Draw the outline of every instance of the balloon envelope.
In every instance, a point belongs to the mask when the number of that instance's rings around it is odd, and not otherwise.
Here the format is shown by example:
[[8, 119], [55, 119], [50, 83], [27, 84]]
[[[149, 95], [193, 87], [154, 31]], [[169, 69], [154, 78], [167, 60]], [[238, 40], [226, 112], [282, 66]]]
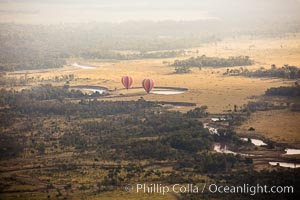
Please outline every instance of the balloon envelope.
[[154, 81], [151, 79], [145, 79], [142, 81], [142, 85], [146, 92], [148, 93], [153, 89], [154, 85]]
[[126, 89], [129, 89], [131, 86], [133, 82], [133, 80], [131, 76], [123, 76], [121, 80], [122, 83]]

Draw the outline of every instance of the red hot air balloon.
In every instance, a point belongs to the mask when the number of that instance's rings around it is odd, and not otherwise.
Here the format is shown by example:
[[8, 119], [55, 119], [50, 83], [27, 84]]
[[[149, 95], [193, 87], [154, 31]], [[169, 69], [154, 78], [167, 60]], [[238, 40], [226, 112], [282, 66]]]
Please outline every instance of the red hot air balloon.
[[129, 89], [131, 86], [133, 82], [133, 81], [132, 77], [128, 76], [123, 76], [121, 80], [122, 83], [126, 89]]
[[145, 79], [142, 81], [142, 85], [146, 92], [148, 93], [153, 89], [154, 85], [154, 81], [151, 79]]

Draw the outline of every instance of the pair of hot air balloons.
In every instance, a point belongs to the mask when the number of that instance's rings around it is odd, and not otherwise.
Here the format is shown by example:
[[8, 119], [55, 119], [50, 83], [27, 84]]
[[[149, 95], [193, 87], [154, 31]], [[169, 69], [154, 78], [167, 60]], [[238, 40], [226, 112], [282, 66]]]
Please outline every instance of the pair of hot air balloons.
[[[144, 79], [142, 82], [142, 86], [147, 93], [148, 93], [153, 89], [154, 85], [154, 81], [151, 79]], [[126, 89], [129, 89], [131, 86], [133, 82], [133, 78], [130, 76], [123, 76], [121, 80], [122, 83]]]

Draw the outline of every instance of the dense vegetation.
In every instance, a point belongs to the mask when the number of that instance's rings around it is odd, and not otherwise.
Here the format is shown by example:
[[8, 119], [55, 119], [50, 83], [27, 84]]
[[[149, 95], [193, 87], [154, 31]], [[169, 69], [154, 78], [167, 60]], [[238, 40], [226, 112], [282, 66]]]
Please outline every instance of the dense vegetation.
[[213, 57], [209, 57], [205, 55], [201, 55], [203, 56], [194, 57], [184, 60], [175, 60], [173, 64], [170, 65], [177, 67], [179, 66], [182, 67], [226, 67], [241, 66], [245, 66], [254, 64], [254, 61], [252, 60], [247, 56], [242, 56], [225, 58]]
[[201, 106], [187, 112], [187, 116], [193, 118], [201, 118], [206, 117], [208, 116], [208, 112], [207, 111], [208, 107], [206, 106]]
[[188, 66], [176, 66], [175, 69], [175, 73], [177, 74], [181, 74], [190, 73], [191, 71], [190, 67]]
[[[259, 172], [255, 171], [250, 171], [240, 170], [233, 174], [228, 175], [220, 174], [211, 174], [210, 177], [213, 178], [217, 178], [222, 180], [222, 183], [217, 183], [217, 185], [232, 186], [243, 186], [243, 184], [250, 186], [262, 186], [266, 185], [270, 191], [270, 186], [292, 186], [296, 186], [300, 184], [299, 179], [300, 174], [295, 171], [291, 170], [279, 171], [271, 171], [263, 170]], [[276, 200], [277, 199], [288, 200], [295, 199], [299, 195], [299, 191], [294, 187], [294, 191], [289, 193], [283, 193], [259, 192], [249, 189], [247, 194], [237, 193], [233, 194], [217, 193], [213, 194], [205, 191], [205, 195], [193, 194], [185, 194], [183, 198], [189, 200], [212, 199], [223, 199], [227, 200], [236, 199], [249, 199], [251, 198], [256, 199], [267, 200], [272, 199]], [[250, 195], [255, 194], [256, 195]]]
[[[277, 96], [287, 98], [286, 103], [286, 108], [288, 108], [292, 111], [295, 111], [299, 112], [300, 110], [300, 105], [299, 101], [300, 93], [300, 86], [298, 85], [294, 86], [281, 86], [276, 88], [274, 87], [267, 89], [268, 90], [264, 93], [268, 96]], [[285, 107], [283, 106], [285, 104], [281, 103], [281, 107]], [[288, 101], [288, 99], [291, 99], [291, 101]]]
[[170, 51], [166, 51], [146, 52], [143, 51], [138, 53], [123, 53], [111, 51], [97, 51], [93, 52], [89, 51], [88, 52], [84, 52], [81, 54], [79, 56], [86, 59], [106, 59], [125, 60], [143, 59], [154, 58], [165, 58], [176, 57], [185, 55], [185, 51], [183, 50], [178, 51], [174, 50]]
[[[1, 3], [0, 16], [5, 16], [1, 21], [10, 22], [0, 26], [0, 199], [107, 199], [111, 198], [138, 199], [163, 199], [168, 196], [149, 194], [139, 195], [134, 192], [124, 192], [124, 186], [128, 184], [145, 183], [155, 183], [164, 185], [179, 184], [207, 185], [212, 184], [237, 186], [247, 184], [254, 186], [258, 184], [288, 186], [294, 186], [294, 194], [258, 194], [254, 196], [239, 194], [212, 194], [205, 190], [203, 194], [170, 194], [170, 198], [191, 200], [202, 199], [296, 199], [299, 195], [300, 169], [292, 169], [269, 165], [267, 162], [275, 160], [299, 164], [299, 158], [291, 156], [280, 156], [286, 144], [276, 144], [266, 139], [267, 146], [254, 146], [249, 137], [247, 142], [242, 140], [232, 129], [250, 116], [251, 112], [288, 108], [294, 111], [300, 111], [300, 104], [295, 103], [299, 95], [299, 86], [292, 88], [288, 87], [272, 88], [266, 91], [266, 95], [244, 105], [238, 105], [239, 101], [232, 98], [223, 113], [209, 114], [206, 106], [198, 106], [192, 102], [193, 96], [186, 102], [171, 102], [175, 106], [191, 106], [197, 107], [186, 113], [173, 111], [167, 100], [147, 101], [142, 98], [128, 102], [125, 94], [115, 95], [120, 92], [116, 87], [107, 98], [105, 93], [94, 92], [90, 96], [75, 88], [82, 88], [90, 84], [116, 85], [103, 73], [77, 73], [67, 69], [51, 75], [51, 70], [32, 72], [26, 70], [33, 69], [59, 68], [66, 64], [84, 62], [92, 63], [107, 62], [117, 63], [122, 60], [174, 58], [184, 56], [196, 56], [185, 60], [175, 60], [173, 64], [167, 59], [162, 63], [170, 66], [178, 74], [190, 73], [193, 67], [212, 67], [216, 68], [228, 67], [226, 75], [240, 75], [252, 77], [276, 77], [290, 79], [300, 78], [300, 72], [297, 67], [286, 65], [281, 68], [274, 66], [269, 70], [261, 69], [251, 72], [243, 68], [237, 69], [229, 67], [253, 65], [254, 61], [247, 56], [223, 58], [206, 56], [197, 50], [179, 50], [197, 48], [207, 42], [212, 42], [217, 50], [221, 45], [216, 43], [221, 39], [227, 37], [232, 39], [245, 34], [251, 38], [250, 52], [256, 49], [254, 42], [256, 36], [281, 36], [287, 32], [283, 39], [296, 39], [300, 19], [296, 13], [290, 11], [295, 4], [289, 4], [281, 9], [267, 5], [257, 6], [258, 10], [242, 2], [248, 8], [244, 9], [240, 6], [230, 6], [232, 11], [221, 5], [212, 5], [212, 10], [203, 4], [192, 3], [192, 12], [186, 15], [189, 10], [189, 2], [184, 2], [185, 6], [180, 6], [178, 2], [163, 2], [162, 9], [152, 3], [124, 3], [119, 0], [106, 2], [102, 5], [92, 3], [81, 8], [79, 1], [59, 0], [46, 0], [35, 5], [17, 0], [11, 4], [7, 1]], [[107, 11], [114, 18], [120, 15], [124, 21], [133, 14], [132, 9], [149, 16], [153, 10], [158, 14], [155, 19], [174, 14], [178, 14], [193, 18], [194, 12], [200, 9], [199, 16], [204, 14], [208, 19], [190, 21], [136, 21], [112, 23], [51, 24], [52, 20], [47, 21], [47, 17], [64, 21], [66, 17], [76, 21], [83, 17], [87, 21], [91, 17], [97, 21], [110, 20], [105, 16]], [[232, 153], [218, 153], [218, 146], [222, 150], [229, 148]], [[222, 49], [228, 51], [233, 46], [222, 43]], [[26, 24], [31, 18], [40, 24], [33, 25]], [[228, 101], [220, 92], [217, 96], [220, 100]], [[257, 126], [248, 129], [260, 131]], [[245, 13], [241, 18], [236, 17], [239, 13]], [[10, 73], [16, 70], [25, 70], [21, 72]], [[75, 7], [75, 18], [71, 12]], [[236, 92], [232, 91], [230, 96], [234, 97]], [[246, 13], [255, 13], [256, 18], [251, 15]], [[140, 95], [132, 93], [128, 96]], [[90, 86], [95, 89], [100, 86]], [[117, 13], [111, 11], [117, 9]]]
[[[113, 24], [97, 24], [93, 23], [81, 24], [49, 25], [28, 25], [6, 24], [0, 24], [0, 71], [7, 71], [61, 67], [66, 64], [66, 60], [74, 58], [97, 59], [114, 59], [121, 60], [150, 58], [164, 58], [184, 55], [184, 51], [176, 51], [173, 49], [181, 49], [198, 46], [201, 43], [219, 40], [213, 36], [200, 34], [196, 37], [187, 37], [183, 32], [178, 35], [164, 27], [165, 23], [143, 23], [139, 24], [121, 24], [117, 25]], [[152, 31], [160, 27], [162, 33], [160, 36], [156, 31]], [[145, 28], [150, 29], [146, 31], [141, 27], [147, 24]]]
[[0, 75], [0, 86], [5, 86], [9, 87], [18, 86], [24, 86], [33, 84], [38, 83], [44, 85], [50, 84], [54, 82], [57, 83], [63, 83], [68, 84], [72, 81], [76, 81], [81, 79], [88, 80], [88, 78], [79, 78], [73, 74], [67, 74], [51, 76], [45, 78], [40, 75], [35, 76], [29, 73], [28, 72], [24, 73], [21, 72], [22, 75], [18, 76], [10, 75], [8, 73], [4, 72]]
[[266, 95], [271, 96], [278, 96], [295, 97], [300, 97], [300, 87], [298, 86], [289, 87], [285, 86], [281, 86], [281, 87], [274, 88], [274, 87], [267, 89], [267, 91], [265, 93]]
[[243, 69], [245, 68], [231, 70], [227, 69], [228, 70], [224, 73], [226, 74], [231, 75], [238, 75], [252, 77], [272, 77], [276, 78], [295, 79], [300, 78], [300, 70], [299, 68], [295, 66], [285, 65], [281, 67], [276, 67], [276, 65], [272, 65], [270, 69], [266, 69], [262, 67], [259, 69], [254, 71], [250, 71], [247, 69]]
[[[88, 145], [90, 149], [93, 142], [95, 148], [102, 143], [103, 146], [112, 145], [110, 148], [121, 148], [119, 156], [123, 153], [130, 149], [127, 156], [129, 157], [141, 159], [141, 156], [145, 156], [145, 160], [153, 157], [158, 159], [152, 151], [154, 146], [158, 147], [157, 155], [164, 159], [173, 158], [176, 153], [175, 149], [195, 152], [201, 150], [207, 150], [211, 148], [212, 138], [209, 137], [209, 133], [203, 128], [202, 124], [190, 118], [185, 118], [181, 113], [166, 112], [159, 114], [156, 112], [145, 112], [147, 108], [156, 108], [155, 104], [143, 100], [127, 102], [113, 102], [93, 100], [82, 98], [86, 96], [79, 91], [69, 90], [67, 86], [61, 87], [48, 85], [44, 85], [30, 90], [23, 90], [19, 92], [11, 90], [9, 91], [1, 90], [1, 106], [8, 106], [5, 112], [13, 113], [11, 116], [7, 115], [5, 120], [12, 122], [16, 120], [16, 116], [33, 116], [61, 115], [70, 120], [78, 117], [91, 119], [104, 117], [106, 121], [89, 121], [79, 124], [67, 130], [61, 139], [62, 144], [78, 147], [87, 147], [86, 141], [87, 136], [94, 138]], [[119, 139], [123, 138], [127, 138], [130, 136], [140, 137], [149, 136], [165, 136], [155, 142], [143, 141], [128, 141], [129, 144]], [[68, 101], [68, 98], [81, 98], [81, 102], [77, 103]], [[117, 116], [134, 112], [136, 114], [132, 116]], [[164, 155], [163, 151], [173, 152], [173, 154]], [[143, 148], [145, 152], [141, 154], [139, 148]], [[104, 116], [115, 116], [113, 117], [106, 117]], [[132, 146], [129, 149], [127, 145]], [[152, 154], [148, 156], [147, 152]], [[108, 143], [107, 139], [111, 140]]]
[[[1, 130], [1, 147], [0, 154], [2, 159], [10, 159], [24, 156], [24, 152], [31, 152], [25, 154], [28, 158], [42, 155], [46, 155], [65, 151], [70, 148], [80, 152], [87, 151], [96, 151], [97, 159], [119, 161], [153, 160], [158, 161], [174, 161], [176, 170], [192, 167], [199, 172], [213, 172], [227, 170], [246, 161], [235, 156], [210, 154], [206, 150], [211, 150], [214, 139], [198, 120], [193, 118], [207, 115], [205, 106], [190, 112], [186, 115], [178, 112], [172, 112], [166, 111], [156, 104], [142, 100], [125, 102], [113, 102], [90, 100], [78, 91], [70, 90], [66, 87], [44, 85], [30, 90], [14, 91], [1, 90], [1, 117], [1, 127], [6, 128]], [[76, 98], [81, 98], [80, 102], [70, 102], [67, 98]], [[106, 179], [104, 184], [111, 184], [115, 181]], [[22, 135], [25, 132], [30, 132], [30, 137]], [[182, 161], [183, 158], [189, 160], [188, 164]], [[231, 140], [228, 134], [225, 138]], [[202, 152], [201, 157], [196, 153]], [[81, 119], [87, 120], [81, 123]], [[62, 119], [57, 122], [57, 118]]]
[[20, 91], [9, 90], [1, 89], [0, 94], [0, 106], [4, 106], [6, 105], [13, 106], [17, 106], [21, 102], [33, 102], [37, 100], [50, 100], [54, 99], [62, 101], [65, 98], [78, 98], [86, 96], [80, 91], [78, 90], [68, 90], [69, 86], [68, 85], [62, 86], [64, 87], [58, 86], [53, 86], [49, 84], [46, 85], [43, 85], [29, 89], [24, 89]]
[[[231, 129], [223, 129], [219, 131], [219, 135], [211, 135], [199, 120], [208, 116], [207, 106], [196, 108], [184, 114], [179, 112], [166, 110], [158, 104], [141, 99], [137, 101], [123, 101], [119, 102], [101, 101], [64, 86], [41, 85], [37, 87], [20, 91], [0, 89], [1, 108], [0, 113], [0, 146], [1, 170], [15, 170], [22, 169], [24, 174], [30, 174], [31, 178], [39, 183], [39, 189], [34, 191], [40, 194], [56, 198], [67, 198], [78, 195], [91, 196], [102, 192], [114, 190], [127, 183], [144, 182], [159, 182], [164, 184], [181, 183], [203, 183], [208, 179], [214, 181], [232, 184], [239, 183], [238, 173], [245, 175], [245, 180], [257, 180], [261, 174], [254, 173], [251, 179], [242, 170], [252, 170], [252, 159], [238, 155], [216, 153], [212, 151], [214, 142], [227, 144], [239, 148], [243, 143]], [[8, 175], [8, 178], [0, 178], [1, 189], [4, 193], [13, 195], [12, 191], [21, 196], [26, 195], [24, 191], [31, 192], [31, 190], [11, 190], [12, 186], [33, 184], [25, 179], [20, 184], [15, 178]], [[185, 199], [197, 199], [198, 196], [184, 194]], [[20, 161], [21, 165], [10, 166], [15, 160]], [[160, 170], [163, 166], [171, 167], [169, 171]], [[265, 181], [272, 180], [266, 176]], [[208, 198], [212, 194], [204, 194]], [[33, 173], [30, 171], [39, 169]], [[285, 174], [291, 175], [290, 171]], [[85, 181], [81, 180], [84, 175]], [[271, 174], [276, 175], [277, 171]]]

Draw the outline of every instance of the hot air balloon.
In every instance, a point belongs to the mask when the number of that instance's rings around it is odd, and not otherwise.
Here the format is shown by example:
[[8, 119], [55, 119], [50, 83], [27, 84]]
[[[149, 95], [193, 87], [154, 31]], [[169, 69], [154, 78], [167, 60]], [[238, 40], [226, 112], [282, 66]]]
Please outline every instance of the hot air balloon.
[[151, 79], [145, 79], [142, 81], [142, 85], [146, 92], [148, 93], [153, 89], [154, 85], [154, 81]]
[[123, 76], [121, 80], [122, 83], [126, 89], [129, 89], [131, 86], [133, 82], [133, 81], [132, 77], [128, 76]]

